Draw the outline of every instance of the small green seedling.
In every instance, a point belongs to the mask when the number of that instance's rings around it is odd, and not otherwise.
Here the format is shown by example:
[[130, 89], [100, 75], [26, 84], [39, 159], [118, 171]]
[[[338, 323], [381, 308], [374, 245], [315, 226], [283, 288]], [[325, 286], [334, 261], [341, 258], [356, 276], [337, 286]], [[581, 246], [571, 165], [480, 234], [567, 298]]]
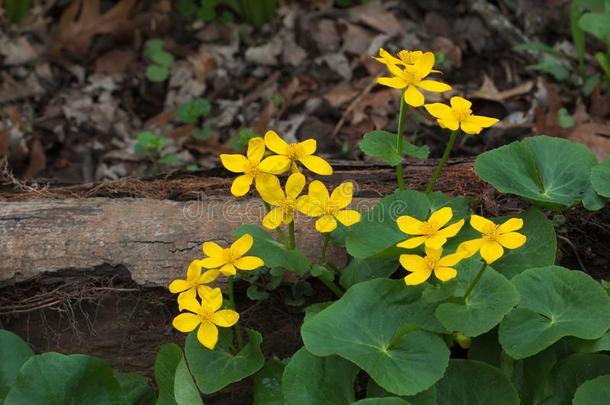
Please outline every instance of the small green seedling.
[[163, 41], [159, 39], [151, 39], [146, 42], [145, 49], [145, 56], [153, 62], [146, 68], [146, 76], [150, 81], [157, 82], [162, 82], [168, 79], [174, 60], [173, 55], [165, 50], [164, 49]]
[[163, 149], [167, 142], [167, 138], [164, 136], [155, 134], [149, 131], [143, 131], [138, 134], [137, 142], [134, 148], [135, 154], [145, 157], [153, 163], [156, 172], [158, 173], [160, 164], [167, 165], [176, 164], [179, 160], [177, 155], [172, 153], [168, 154], [163, 154]]
[[194, 127], [190, 135], [197, 141], [206, 141], [211, 135], [212, 129], [208, 126], [199, 127], [197, 124], [200, 118], [205, 117], [210, 113], [211, 105], [209, 101], [205, 99], [200, 98], [195, 100], [187, 101], [179, 106], [176, 112], [176, 120], [181, 123], [195, 126]]
[[252, 128], [245, 128], [240, 130], [238, 134], [229, 140], [229, 144], [232, 149], [239, 151], [244, 150], [248, 144], [249, 140], [253, 138], [258, 136], [253, 130]]

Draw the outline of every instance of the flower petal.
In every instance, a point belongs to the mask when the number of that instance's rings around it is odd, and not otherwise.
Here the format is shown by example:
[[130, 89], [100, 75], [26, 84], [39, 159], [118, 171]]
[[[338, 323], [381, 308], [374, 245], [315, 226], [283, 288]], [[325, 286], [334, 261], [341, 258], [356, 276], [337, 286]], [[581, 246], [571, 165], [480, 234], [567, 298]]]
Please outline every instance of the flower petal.
[[477, 239], [469, 240], [470, 241], [463, 242], [459, 245], [457, 249], [457, 253], [461, 255], [465, 258], [468, 258], [476, 254], [479, 250], [483, 241], [482, 237]]
[[519, 230], [523, 227], [524, 221], [520, 218], [511, 218], [506, 221], [498, 226], [498, 233], [502, 234]]
[[326, 233], [331, 232], [336, 229], [337, 225], [336, 219], [332, 215], [326, 214], [316, 220], [315, 226], [317, 231], [321, 233]]
[[204, 254], [210, 257], [222, 257], [224, 253], [224, 248], [220, 246], [220, 245], [216, 243], [211, 241], [208, 241], [203, 243], [202, 249]]
[[230, 327], [234, 325], [239, 319], [239, 314], [233, 310], [228, 309], [226, 310], [221, 310], [213, 314], [212, 322], [217, 325], [223, 327]]
[[450, 267], [454, 266], [460, 262], [464, 257], [462, 254], [458, 253], [454, 253], [448, 255], [441, 258], [437, 261], [437, 266], [444, 267]]
[[335, 218], [341, 223], [345, 226], [350, 226], [354, 224], [359, 222], [361, 218], [360, 212], [353, 210], [340, 210], [334, 214]]
[[353, 192], [353, 183], [349, 182], [343, 182], [333, 190], [330, 196], [330, 200], [334, 209], [343, 209], [351, 204]]
[[228, 170], [235, 173], [244, 173], [249, 166], [249, 161], [245, 156], [238, 154], [221, 154], [220, 159], [223, 166]]
[[464, 133], [465, 133], [469, 135], [474, 135], [478, 134], [482, 131], [482, 127], [467, 121], [463, 121], [461, 122], [460, 123], [460, 127]]
[[218, 270], [208, 270], [203, 273], [199, 279], [199, 284], [207, 284], [212, 282], [216, 280], [220, 273], [220, 271]]
[[399, 217], [396, 221], [397, 225], [402, 232], [411, 235], [421, 235], [421, 227], [423, 226], [423, 222], [413, 217], [406, 215], [404, 215]]
[[231, 276], [235, 275], [237, 271], [235, 267], [232, 263], [227, 263], [220, 268], [220, 272], [224, 275], [227, 276]]
[[305, 196], [300, 196], [297, 200], [297, 210], [302, 213], [308, 216], [313, 217], [317, 217], [321, 215], [325, 212], [320, 202], [314, 199], [308, 195], [303, 195]]
[[448, 117], [441, 119], [438, 120], [438, 121], [440, 127], [448, 129], [452, 131], [455, 131], [460, 128], [460, 122], [457, 117], [453, 116], [449, 117]]
[[411, 106], [415, 107], [419, 107], [423, 105], [425, 100], [423, 95], [414, 85], [409, 85], [404, 93], [404, 98], [406, 103]]
[[425, 52], [417, 61], [414, 65], [414, 69], [416, 73], [416, 77], [420, 80], [425, 77], [430, 73], [435, 62], [435, 58], [434, 53], [430, 52]]
[[329, 194], [328, 190], [324, 184], [321, 181], [315, 180], [310, 183], [308, 190], [308, 194], [311, 198], [319, 203], [322, 208], [326, 207], [329, 199]]
[[475, 125], [479, 127], [486, 128], [492, 126], [498, 122], [499, 122], [499, 120], [495, 118], [476, 115], [470, 115], [467, 119], [466, 121]]
[[234, 196], [239, 197], [243, 196], [249, 192], [252, 183], [254, 179], [252, 176], [246, 174], [236, 177], [234, 180], [231, 187], [231, 192]]
[[287, 196], [293, 199], [297, 198], [304, 188], [306, 183], [306, 179], [304, 175], [300, 173], [292, 173], [288, 178], [285, 185], [286, 193]]
[[426, 246], [425, 248], [425, 252], [426, 256], [431, 258], [437, 261], [440, 259], [443, 251], [442, 247], [438, 248], [437, 248]]
[[244, 256], [234, 262], [234, 266], [241, 270], [247, 271], [256, 269], [263, 266], [265, 262], [261, 258], [254, 256]]
[[197, 294], [200, 296], [198, 297], [202, 297], [209, 293], [212, 289], [211, 287], [204, 285], [199, 285], [197, 288]]
[[430, 115], [436, 118], [445, 118], [454, 116], [453, 110], [448, 105], [441, 103], [433, 103], [429, 104], [425, 104], [424, 107]]
[[193, 281], [198, 280], [201, 275], [201, 268], [202, 270], [201, 260], [193, 260], [189, 265], [188, 270], [187, 268], [186, 280], [191, 281]]
[[262, 171], [266, 173], [278, 175], [283, 173], [287, 171], [290, 167], [291, 161], [289, 157], [282, 155], [275, 155], [265, 158], [257, 167]]
[[179, 311], [187, 310], [191, 312], [196, 313], [199, 311], [200, 307], [199, 301], [197, 299], [197, 288], [189, 288], [189, 289], [180, 294], [179, 295], [177, 300]]
[[481, 233], [485, 234], [491, 232], [495, 228], [495, 224], [491, 221], [481, 216], [477, 215], [471, 215], [470, 221], [470, 225], [476, 230]]
[[396, 89], [402, 89], [408, 86], [408, 82], [404, 79], [400, 77], [380, 77], [376, 80], [378, 84], [382, 85]]
[[455, 223], [448, 226], [440, 230], [436, 233], [446, 238], [450, 238], [455, 236], [461, 229], [465, 222], [463, 218]]
[[192, 313], [181, 313], [173, 319], [172, 323], [173, 327], [181, 332], [187, 333], [193, 331], [201, 322], [200, 317]]
[[483, 240], [481, 246], [480, 250], [480, 254], [487, 264], [491, 264], [501, 257], [504, 253], [504, 249], [499, 243], [495, 241]]
[[311, 138], [296, 144], [296, 151], [297, 159], [301, 158], [302, 157], [314, 154], [317, 148], [317, 142], [315, 139]]
[[249, 251], [252, 246], [254, 241], [252, 236], [249, 234], [244, 234], [232, 244], [230, 248], [231, 252], [233, 258], [237, 258], [242, 256]]
[[436, 278], [444, 282], [445, 282], [454, 278], [457, 276], [457, 272], [454, 268], [448, 267], [435, 267], [434, 271]]
[[405, 277], [404, 278], [405, 284], [409, 286], [422, 284], [424, 282], [429, 278], [431, 274], [431, 270], [425, 270], [427, 271], [423, 271], [413, 272]]
[[527, 239], [525, 235], [515, 232], [509, 232], [507, 233], [501, 234], [497, 236], [497, 241], [503, 246], [509, 249], [516, 249], [524, 245]]
[[436, 211], [431, 214], [427, 222], [430, 224], [433, 224], [436, 229], [437, 230], [441, 228], [445, 225], [451, 220], [453, 216], [453, 210], [449, 207], [444, 207]]
[[198, 330], [197, 335], [198, 340], [202, 345], [210, 350], [214, 349], [218, 341], [218, 329], [215, 324], [210, 321], [202, 321], [201, 325]]
[[441, 234], [437, 232], [437, 233], [430, 235], [427, 240], [426, 238], [425, 244], [426, 248], [429, 248], [437, 250], [442, 248], [443, 245], [447, 242], [447, 238], [445, 237]]
[[205, 294], [202, 298], [202, 306], [204, 306], [214, 313], [216, 311], [222, 306], [223, 300], [222, 292], [220, 288], [214, 288]]
[[314, 173], [321, 175], [331, 175], [333, 172], [331, 165], [322, 158], [318, 156], [310, 155], [299, 158], [299, 162], [308, 169]]
[[256, 188], [262, 199], [269, 204], [273, 205], [277, 205], [285, 199], [285, 194], [281, 187], [279, 179], [275, 176], [271, 175], [265, 176], [257, 176], [256, 181]]
[[396, 244], [397, 247], [408, 249], [412, 249], [419, 246], [425, 242], [428, 238], [427, 234], [424, 236], [419, 236], [407, 239], [406, 240]]
[[249, 140], [248, 144], [247, 153], [247, 157], [250, 162], [251, 163], [256, 165], [261, 161], [264, 155], [265, 149], [265, 140], [261, 137], [256, 137]]
[[277, 228], [281, 224], [284, 217], [284, 209], [280, 207], [276, 207], [267, 213], [263, 219], [262, 224], [265, 228], [272, 230]]
[[416, 86], [424, 90], [432, 92], [444, 92], [450, 90], [451, 90], [452, 87], [448, 84], [432, 80], [422, 80], [417, 83]]
[[404, 268], [410, 272], [424, 272], [430, 270], [424, 258], [418, 255], [408, 254], [400, 254], [399, 261], [403, 268]]
[[220, 256], [213, 256], [215, 257], [210, 257], [202, 259], [201, 262], [202, 267], [206, 268], [207, 269], [216, 269], [226, 264], [226, 260], [224, 257]]
[[266, 147], [273, 152], [280, 155], [286, 155], [287, 153], [288, 143], [283, 140], [275, 131], [270, 130], [265, 133], [264, 138]]
[[384, 49], [380, 47], [379, 52], [379, 57], [374, 57], [376, 60], [384, 64], [389, 64], [387, 63], [396, 64], [403, 64], [402, 60], [399, 59], [395, 57]]
[[169, 291], [173, 294], [179, 293], [191, 288], [192, 284], [189, 282], [185, 280], [181, 279], [176, 279], [171, 282], [169, 286]]
[[453, 96], [450, 100], [451, 107], [456, 110], [461, 112], [465, 112], [471, 109], [472, 103], [466, 99], [462, 97], [458, 96]]

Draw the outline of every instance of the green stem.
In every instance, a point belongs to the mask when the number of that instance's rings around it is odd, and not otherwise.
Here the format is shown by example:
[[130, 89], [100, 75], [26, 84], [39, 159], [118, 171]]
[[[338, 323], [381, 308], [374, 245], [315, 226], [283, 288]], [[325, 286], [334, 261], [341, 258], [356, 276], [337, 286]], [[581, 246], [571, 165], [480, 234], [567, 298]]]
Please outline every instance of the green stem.
[[432, 190], [438, 178], [448, 159], [458, 134], [458, 130], [454, 130], [456, 131], [452, 131], [450, 138], [447, 144], [440, 161], [435, 170], [425, 190], [426, 193], [430, 193]]
[[296, 247], [295, 229], [294, 218], [293, 221], [289, 223], [289, 237], [290, 239], [289, 244], [289, 248], [291, 249], [295, 249]]
[[[289, 246], [287, 237], [283, 231], [279, 226], [277, 229], [276, 227], [276, 231], [281, 242], [287, 247]], [[267, 213], [269, 213], [270, 212], [272, 208], [270, 204], [264, 201], [263, 202]]]
[[328, 280], [322, 277], [317, 279], [321, 280], [324, 283], [326, 287], [327, 287], [339, 298], [343, 296], [344, 291], [331, 280]]
[[[232, 276], [228, 277], [228, 281], [229, 303], [230, 309], [236, 310], [235, 300], [234, 293], [234, 281]], [[244, 345], [243, 333], [239, 321], [235, 325], [235, 330], [237, 337], [238, 352], [241, 351]]]
[[471, 282], [468, 287], [463, 298], [465, 302], [466, 300], [474, 288], [481, 278], [484, 272], [487, 267], [487, 263], [483, 262], [481, 267], [479, 271], [475, 277]]
[[326, 264], [327, 258], [327, 251], [330, 239], [330, 232], [325, 234], [324, 240], [320, 257], [320, 264], [322, 265]]
[[400, 105], [398, 126], [397, 139], [397, 151], [401, 157], [401, 161], [396, 165], [396, 171], [398, 187], [400, 190], [404, 190], [405, 185], [404, 182], [404, 178], [402, 158], [403, 145], [404, 129], [406, 121], [406, 110], [407, 106], [404, 97], [404, 91], [401, 95], [401, 100]]

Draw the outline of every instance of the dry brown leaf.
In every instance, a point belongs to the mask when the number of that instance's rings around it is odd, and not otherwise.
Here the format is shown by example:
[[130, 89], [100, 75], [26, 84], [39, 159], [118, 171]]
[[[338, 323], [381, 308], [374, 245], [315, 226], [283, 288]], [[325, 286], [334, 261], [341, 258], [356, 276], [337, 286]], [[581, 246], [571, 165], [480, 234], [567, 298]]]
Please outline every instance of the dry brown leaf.
[[584, 144], [593, 151], [599, 161], [605, 160], [610, 154], [610, 123], [600, 124], [602, 123], [585, 123], [575, 127], [568, 136], [570, 140]]
[[527, 81], [522, 83], [517, 86], [510, 89], [499, 91], [491, 78], [484, 74], [483, 77], [483, 82], [480, 88], [476, 91], [468, 95], [472, 98], [478, 98], [501, 102], [509, 98], [519, 95], [525, 94], [531, 91], [534, 85], [534, 81]]
[[457, 68], [461, 67], [462, 63], [462, 51], [460, 47], [453, 43], [449, 38], [443, 37], [436, 37], [432, 43], [432, 48], [441, 52], [451, 63], [452, 67]]
[[397, 34], [403, 31], [403, 28], [401, 24], [394, 15], [394, 14], [384, 9], [382, 2], [373, 2], [368, 4], [352, 7], [349, 10], [349, 16], [351, 21], [364, 24], [379, 31], [392, 35]]
[[23, 176], [27, 180], [31, 179], [37, 176], [40, 172], [46, 168], [47, 160], [45, 152], [43, 147], [40, 141], [36, 138], [30, 143], [30, 158], [28, 166]]
[[127, 49], [115, 49], [103, 54], [95, 60], [95, 72], [98, 73], [110, 75], [121, 73], [127, 70], [127, 69], [137, 58], [137, 56], [133, 50]]
[[215, 57], [211, 53], [205, 52], [204, 52], [188, 57], [188, 60], [193, 66], [195, 77], [198, 81], [203, 82], [207, 79], [208, 76], [218, 68], [218, 63]]
[[544, 84], [547, 95], [546, 102], [547, 106], [546, 111], [537, 104], [534, 109], [533, 129], [534, 133], [554, 136], [567, 137], [569, 131], [559, 125], [558, 118], [558, 113], [562, 106], [560, 97], [556, 86]]
[[58, 33], [54, 41], [52, 52], [57, 53], [62, 49], [66, 49], [71, 52], [76, 54], [86, 52], [90, 46], [94, 36], [98, 34], [110, 33], [114, 32], [127, 22], [129, 14], [137, 0], [122, 0], [108, 11], [102, 15], [100, 12], [100, 0], [73, 0], [69, 6], [65, 9], [60, 19]]
[[610, 116], [610, 92], [603, 94], [601, 92], [600, 87], [598, 84], [591, 95], [591, 99], [590, 112], [591, 116], [599, 118], [604, 118]]
[[332, 89], [322, 96], [332, 107], [337, 107], [341, 106], [349, 101], [353, 100], [355, 96], [357, 96], [359, 92], [351, 83], [342, 82], [337, 85], [332, 88]]
[[354, 107], [352, 113], [352, 118], [351, 120], [352, 124], [358, 124], [370, 115], [371, 120], [373, 116], [382, 117], [384, 118], [394, 111], [394, 107], [391, 103], [395, 96], [394, 92], [391, 90], [383, 90], [378, 92], [369, 94], [368, 96], [361, 99]]

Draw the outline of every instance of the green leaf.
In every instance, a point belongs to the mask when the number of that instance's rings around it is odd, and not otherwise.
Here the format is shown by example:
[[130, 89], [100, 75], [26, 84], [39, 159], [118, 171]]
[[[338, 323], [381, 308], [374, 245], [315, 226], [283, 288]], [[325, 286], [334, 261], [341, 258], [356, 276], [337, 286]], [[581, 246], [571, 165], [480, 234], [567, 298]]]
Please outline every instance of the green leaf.
[[153, 82], [161, 82], [166, 80], [169, 76], [169, 69], [166, 67], [154, 64], [152, 64], [147, 67], [145, 74], [148, 79]]
[[205, 99], [200, 98], [194, 100], [185, 102], [180, 105], [176, 111], [176, 119], [180, 122], [187, 124], [194, 124], [201, 116], [205, 116], [209, 113], [211, 109], [211, 105], [209, 101]]
[[162, 51], [164, 47], [164, 43], [161, 39], [157, 38], [152, 38], [154, 39], [149, 39], [145, 44], [145, 54], [148, 58], [152, 58], [152, 55], [158, 53]]
[[598, 339], [592, 340], [588, 340], [573, 338], [570, 339], [570, 344], [574, 351], [579, 352], [594, 353], [592, 352], [610, 351], [610, 330], [608, 330], [603, 336]]
[[378, 398], [369, 398], [363, 399], [353, 403], [353, 405], [410, 405], [410, 402], [399, 397], [382, 397]]
[[567, 67], [560, 63], [551, 59], [547, 59], [539, 63], [526, 66], [526, 69], [540, 72], [549, 74], [557, 80], [560, 81], [567, 79], [570, 75], [570, 72]]
[[593, 13], [586, 13], [580, 18], [579, 25], [581, 29], [590, 34], [596, 37], [607, 44], [610, 44], [610, 12], [595, 12]]
[[187, 405], [183, 402], [178, 402], [179, 399], [191, 398], [190, 405], [203, 404], [196, 385], [187, 369], [183, 353], [181, 348], [175, 344], [170, 343], [162, 346], [157, 354], [154, 371], [156, 384], [159, 391], [159, 397], [155, 405]]
[[7, 18], [13, 23], [17, 24], [21, 22], [27, 15], [30, 10], [31, 6], [31, 0], [4, 0], [4, 8]]
[[[361, 221], [347, 229], [346, 244], [347, 251], [351, 256], [361, 259], [373, 257], [390, 248], [394, 248], [397, 243], [406, 238], [406, 235], [399, 230], [396, 224], [396, 219], [402, 215], [409, 215], [422, 220], [427, 219], [430, 203], [428, 196], [424, 193], [407, 190], [405, 191], [398, 191], [380, 200], [369, 212], [363, 213]], [[371, 235], [376, 235], [372, 239]]]
[[328, 269], [324, 266], [316, 264], [315, 264], [311, 266], [310, 272], [312, 276], [317, 278], [329, 281], [333, 281], [334, 279], [334, 274], [332, 271]]
[[[437, 405], [437, 400], [436, 396], [437, 394], [435, 386], [430, 388], [413, 396], [405, 396], [399, 397], [402, 399], [413, 405]], [[366, 390], [367, 397], [372, 398], [388, 398], [386, 397], [394, 398], [393, 394], [388, 392], [382, 388], [371, 379], [369, 379]]]
[[198, 341], [195, 332], [188, 334], [185, 345], [185, 356], [191, 372], [201, 392], [205, 394], [211, 394], [225, 387], [230, 384], [241, 380], [255, 373], [264, 366], [264, 357], [260, 348], [262, 337], [258, 332], [248, 329], [249, 342], [240, 352], [233, 356], [229, 349], [232, 338], [232, 331], [227, 329], [221, 329], [218, 343], [214, 350], [207, 349]]
[[249, 252], [249, 254], [257, 256], [263, 259], [266, 267], [273, 268], [283, 268], [303, 276], [311, 268], [311, 262], [301, 251], [288, 249], [281, 243], [272, 238], [272, 236], [257, 225], [242, 225], [234, 231], [235, 236], [239, 237], [247, 233], [253, 237], [254, 241], [253, 246]]
[[110, 366], [101, 360], [91, 356], [81, 355], [66, 355], [50, 352], [31, 357], [21, 368], [14, 384], [5, 399], [4, 405], [20, 405], [29, 404], [44, 405], [85, 404], [94, 405], [123, 404], [123, 398], [120, 385], [114, 377]]
[[602, 52], [596, 52], [595, 54], [595, 58], [605, 74], [607, 79], [610, 79], [610, 60], [606, 54]]
[[144, 376], [134, 373], [115, 373], [114, 376], [120, 385], [123, 397], [128, 404], [141, 405], [148, 405], [155, 402], [156, 398], [152, 389], [148, 384], [147, 380]]
[[206, 126], [202, 128], [194, 128], [191, 134], [193, 138], [194, 139], [198, 141], [204, 141], [209, 139], [212, 133], [212, 128], [208, 126]]
[[340, 278], [340, 284], [346, 289], [357, 283], [370, 280], [377, 278], [386, 278], [393, 274], [399, 266], [398, 262], [396, 258], [390, 257], [391, 258], [371, 259], [362, 259], [352, 258], [347, 266], [342, 270]]
[[583, 272], [573, 271], [557, 266], [549, 266], [526, 270], [511, 280], [519, 292], [521, 299], [518, 307], [506, 316], [500, 325], [499, 332], [500, 343], [506, 352], [514, 359], [520, 359], [534, 355], [565, 336], [573, 336], [584, 339], [598, 339], [610, 328], [610, 299], [601, 285]]
[[354, 382], [359, 369], [351, 363], [337, 356], [323, 357], [314, 356], [303, 347], [295, 353], [285, 369], [282, 379], [282, 387], [285, 404], [293, 405], [348, 405], [355, 401], [354, 388]]
[[[464, 303], [461, 298], [454, 302], [440, 303], [435, 313], [437, 318], [446, 329], [453, 331], [458, 331], [469, 337], [475, 337], [489, 331], [501, 322], [504, 316], [516, 306], [519, 301], [519, 295], [512, 283], [489, 266]], [[462, 297], [471, 282], [477, 274], [481, 266], [481, 262], [476, 260], [468, 260], [457, 265], [458, 273], [457, 279], [458, 283], [457, 296]]]
[[[553, 370], [550, 379], [553, 386], [553, 396], [545, 401], [545, 405], [570, 405], [578, 388], [585, 382], [594, 378], [610, 374], [610, 356], [601, 354], [583, 353], [578, 353], [570, 356], [558, 363]], [[608, 401], [606, 401], [598, 404], [604, 404]], [[592, 405], [598, 403], [589, 403]]]
[[388, 391], [400, 395], [413, 395], [428, 388], [441, 378], [447, 365], [449, 353], [444, 341], [437, 335], [424, 330], [445, 332], [433, 315], [435, 304], [427, 303], [420, 299], [424, 286], [406, 287], [402, 280], [375, 279], [357, 284], [350, 288], [343, 297], [322, 311], [306, 320], [300, 330], [306, 349], [317, 356], [338, 355], [355, 363], [365, 371], [382, 387]]
[[578, 387], [575, 393], [573, 401], [573, 405], [584, 405], [605, 404], [610, 398], [610, 375], [604, 375], [587, 381]]
[[501, 362], [502, 348], [498, 341], [498, 335], [497, 328], [495, 328], [490, 331], [482, 335], [480, 335], [472, 339], [471, 346], [468, 350], [468, 359], [483, 362], [498, 368], [501, 366]]
[[422, 159], [426, 159], [429, 154], [429, 150], [428, 146], [418, 147], [412, 144], [405, 139], [403, 141], [402, 153], [399, 153], [397, 146], [397, 135], [383, 130], [377, 130], [365, 134], [363, 138], [358, 144], [359, 148], [368, 156], [380, 158], [384, 160], [389, 166], [395, 166], [402, 161], [402, 157], [405, 155]]
[[610, 198], [610, 157], [608, 159], [592, 168], [590, 180], [596, 193], [605, 198]]
[[151, 60], [156, 64], [168, 69], [172, 66], [174, 62], [174, 58], [172, 54], [168, 52], [164, 51], [160, 51], [151, 55]]
[[9, 331], [0, 329], [0, 404], [15, 381], [21, 367], [28, 359], [34, 355], [32, 350], [27, 343], [22, 340], [19, 336]]
[[475, 162], [475, 170], [477, 175], [503, 193], [512, 193], [544, 207], [555, 208], [569, 207], [580, 201], [589, 184], [589, 177], [591, 169], [597, 162], [592, 152], [584, 145], [573, 143], [567, 140], [540, 135], [528, 138], [484, 153], [478, 156]]
[[570, 128], [574, 126], [574, 120], [567, 110], [566, 108], [561, 108], [557, 113], [557, 118], [559, 126], [563, 128]]
[[171, 165], [180, 162], [180, 158], [175, 154], [166, 154], [168, 155], [164, 155], [160, 160], [159, 158], [159, 163], [162, 164]]
[[254, 377], [253, 389], [254, 393], [254, 400], [253, 405], [284, 405], [284, 402], [282, 390], [282, 376], [286, 365], [281, 361], [274, 357], [266, 361], [265, 365]]
[[253, 301], [260, 301], [265, 300], [269, 297], [269, 293], [263, 289], [259, 288], [257, 284], [251, 284], [247, 289], [246, 293], [247, 293], [248, 298]]
[[436, 384], [438, 405], [487, 405], [491, 404], [498, 405], [516, 405], [520, 403], [517, 391], [506, 375], [496, 368], [485, 363], [469, 360], [451, 359], [445, 376]]

